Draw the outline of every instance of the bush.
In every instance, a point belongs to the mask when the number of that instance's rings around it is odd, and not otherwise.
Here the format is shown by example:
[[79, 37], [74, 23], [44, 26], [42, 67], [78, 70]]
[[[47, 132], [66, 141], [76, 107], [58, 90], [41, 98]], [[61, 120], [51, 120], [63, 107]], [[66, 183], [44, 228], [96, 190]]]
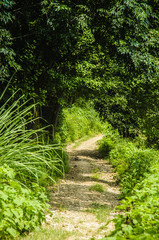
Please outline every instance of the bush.
[[[159, 169], [159, 163], [158, 152], [153, 149], [146, 149], [143, 143], [131, 142], [127, 139], [120, 138], [120, 141], [114, 141], [114, 145], [109, 152], [109, 160], [115, 168], [120, 179], [123, 200], [122, 200], [121, 204], [117, 209], [122, 212], [114, 219], [115, 225], [115, 229], [109, 237], [103, 238], [103, 240], [123, 240], [127, 239], [138, 240], [148, 240], [159, 239], [159, 212], [158, 208], [159, 190], [158, 192], [159, 177], [158, 173]], [[108, 141], [104, 139], [102, 147], [104, 148], [104, 143]], [[143, 147], [136, 147], [141, 146]]]
[[138, 148], [135, 143], [131, 142], [127, 139], [120, 138], [118, 134], [114, 134], [114, 131], [112, 131], [112, 135], [111, 137], [111, 132], [104, 137], [99, 146], [99, 151], [107, 157], [112, 165], [113, 165], [115, 169], [117, 174], [117, 178], [120, 180], [122, 188], [122, 193], [123, 195], [127, 194], [131, 194], [130, 193], [135, 185], [142, 180], [147, 172], [149, 172], [150, 167], [152, 163], [156, 158], [156, 153], [153, 149]]
[[132, 143], [127, 141], [122, 140], [124, 141], [119, 144], [111, 151], [110, 156], [110, 161], [113, 165], [115, 168], [117, 173], [121, 180], [122, 191], [124, 195], [129, 193], [130, 194], [134, 186], [144, 178], [146, 173], [149, 172], [152, 162], [154, 162], [155, 158], [156, 155], [154, 150], [150, 149], [145, 149], [134, 147], [136, 146]]
[[114, 130], [113, 129], [111, 125], [107, 123], [107, 124], [105, 128], [105, 133], [104, 131], [105, 136], [100, 142], [98, 150], [102, 157], [108, 157], [111, 151], [112, 150], [114, 149], [117, 143], [120, 139], [119, 134], [117, 130], [116, 131]]
[[120, 214], [114, 221], [116, 224], [115, 230], [112, 234], [113, 238], [105, 238], [108, 240], [114, 239], [113, 240], [127, 239], [138, 240], [148, 240], [159, 239], [159, 210], [158, 205], [159, 193], [158, 189], [159, 181], [158, 170], [159, 172], [159, 165], [155, 166], [155, 170], [148, 174], [144, 180], [136, 185], [133, 191], [131, 196], [127, 197], [122, 201], [122, 205], [117, 208], [125, 214]]
[[6, 165], [0, 168], [0, 225], [0, 239], [8, 239], [14, 238], [23, 233], [28, 232], [36, 228], [36, 226], [40, 224], [45, 218], [45, 212], [48, 208], [48, 204], [46, 204], [47, 198], [45, 192], [43, 188], [39, 188], [38, 185], [33, 185], [31, 190], [23, 187], [16, 181], [15, 176], [16, 175], [14, 171]]

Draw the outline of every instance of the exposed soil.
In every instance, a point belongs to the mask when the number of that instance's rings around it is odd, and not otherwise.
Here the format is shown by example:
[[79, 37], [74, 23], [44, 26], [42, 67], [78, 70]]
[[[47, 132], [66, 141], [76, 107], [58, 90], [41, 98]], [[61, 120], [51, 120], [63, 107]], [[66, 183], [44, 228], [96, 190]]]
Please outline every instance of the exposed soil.
[[[68, 231], [72, 232], [71, 236], [66, 239], [70, 240], [88, 240], [93, 239], [97, 240], [103, 237], [113, 230], [114, 226], [112, 222], [105, 226], [107, 221], [112, 219], [115, 215], [114, 209], [119, 203], [118, 196], [119, 198], [119, 186], [117, 186], [115, 179], [115, 174], [111, 165], [105, 160], [100, 158], [97, 149], [97, 143], [103, 136], [99, 135], [84, 142], [79, 146], [73, 149], [74, 143], [66, 148], [70, 156], [70, 170], [68, 174], [66, 174], [65, 179], [60, 181], [52, 190], [51, 197], [51, 203], [53, 211], [53, 217], [49, 219], [49, 216], [48, 219], [53, 225]], [[109, 210], [104, 222], [99, 221], [96, 217], [94, 213], [92, 213], [93, 206], [106, 206]], [[101, 185], [104, 190], [103, 192], [100, 192], [89, 189], [96, 184]]]

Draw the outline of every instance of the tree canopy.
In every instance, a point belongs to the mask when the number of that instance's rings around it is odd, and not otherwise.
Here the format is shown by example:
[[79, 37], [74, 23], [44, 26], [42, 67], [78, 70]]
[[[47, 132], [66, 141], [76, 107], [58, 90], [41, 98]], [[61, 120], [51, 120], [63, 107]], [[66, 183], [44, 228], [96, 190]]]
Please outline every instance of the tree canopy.
[[42, 114], [39, 108], [36, 109], [36, 114], [41, 115], [50, 123], [56, 124], [59, 111], [62, 106], [70, 106], [78, 97], [89, 98], [93, 100], [97, 109], [102, 117], [108, 120], [124, 135], [130, 135], [131, 130], [139, 128], [144, 130], [150, 140], [154, 141], [158, 137], [152, 131], [152, 127], [158, 128], [157, 118], [158, 114], [159, 91], [158, 74], [159, 63], [158, 59], [159, 41], [159, 2], [156, 0], [145, 0], [141, 1], [137, 0], [112, 0], [108, 2], [101, 0], [97, 1], [53, 0], [32, 0], [16, 1], [6, 0], [0, 3], [1, 12], [0, 17], [1, 24], [0, 31], [0, 84], [3, 88], [12, 77], [9, 90], [13, 92], [20, 88], [26, 99], [32, 98], [41, 105]]

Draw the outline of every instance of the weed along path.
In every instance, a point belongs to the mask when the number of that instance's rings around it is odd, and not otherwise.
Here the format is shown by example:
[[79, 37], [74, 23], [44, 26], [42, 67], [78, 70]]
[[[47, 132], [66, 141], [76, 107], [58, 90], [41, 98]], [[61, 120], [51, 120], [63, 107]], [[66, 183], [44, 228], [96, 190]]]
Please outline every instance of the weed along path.
[[82, 144], [74, 148], [74, 144], [68, 146], [67, 150], [70, 156], [70, 170], [68, 174], [66, 174], [65, 179], [61, 180], [53, 189], [51, 195], [51, 204], [53, 211], [53, 216], [50, 221], [54, 228], [57, 228], [69, 234], [61, 239], [74, 240], [94, 240], [102, 238], [111, 231], [114, 227], [112, 222], [106, 226], [107, 222], [113, 218], [115, 214], [113, 208], [119, 204], [119, 188], [116, 184], [114, 177], [115, 174], [111, 166], [106, 160], [99, 158], [98, 152], [96, 149], [98, 140], [102, 139], [102, 135], [99, 135], [81, 143]]

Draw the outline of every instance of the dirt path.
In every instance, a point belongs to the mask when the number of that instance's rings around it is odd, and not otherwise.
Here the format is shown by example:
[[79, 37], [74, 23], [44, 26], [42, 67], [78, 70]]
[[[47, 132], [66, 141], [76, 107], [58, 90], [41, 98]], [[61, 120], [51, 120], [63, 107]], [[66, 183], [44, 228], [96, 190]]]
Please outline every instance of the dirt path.
[[113, 230], [113, 223], [109, 223], [107, 227], [105, 226], [108, 220], [112, 219], [115, 214], [113, 211], [114, 207], [118, 205], [119, 188], [116, 184], [114, 177], [115, 174], [111, 166], [107, 161], [100, 158], [96, 149], [97, 145], [97, 141], [101, 139], [103, 135], [99, 135], [84, 142], [79, 146], [75, 148], [71, 144], [67, 149], [70, 156], [70, 170], [63, 181], [62, 179], [59, 184], [52, 190], [51, 197], [51, 203], [53, 210], [53, 219], [52, 224], [56, 227], [71, 232], [70, 236], [66, 239], [71, 240], [94, 240], [102, 238], [112, 230]]

